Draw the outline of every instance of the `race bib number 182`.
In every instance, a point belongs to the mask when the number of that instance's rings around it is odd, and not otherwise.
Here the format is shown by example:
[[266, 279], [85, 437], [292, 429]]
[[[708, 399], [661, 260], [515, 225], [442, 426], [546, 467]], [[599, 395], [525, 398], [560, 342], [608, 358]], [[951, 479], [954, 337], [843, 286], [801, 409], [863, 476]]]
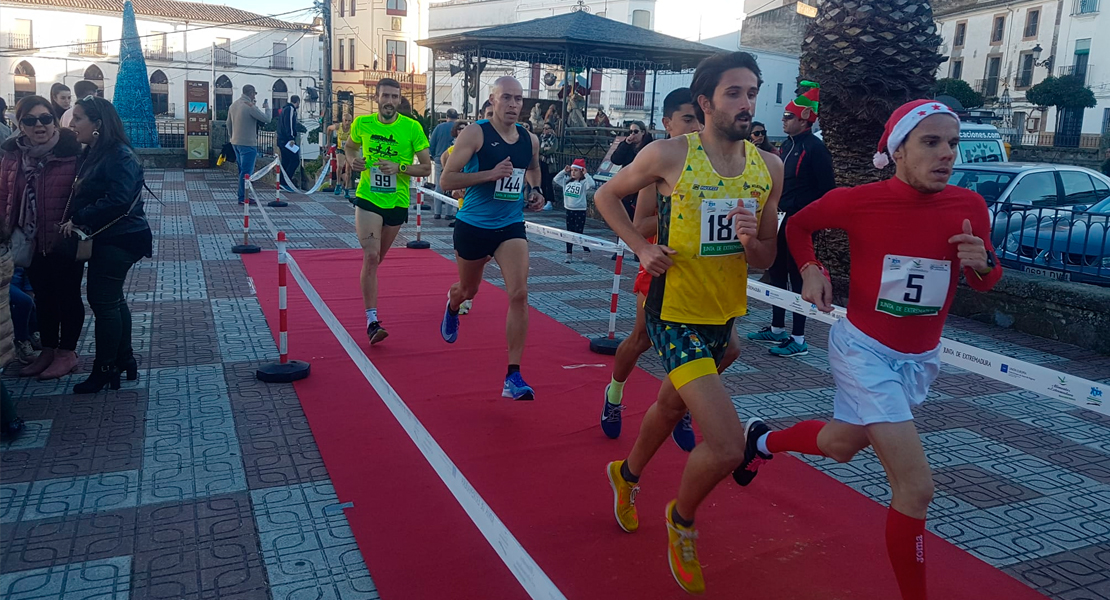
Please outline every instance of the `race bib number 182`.
[[876, 311], [898, 317], [921, 316], [931, 316], [939, 314], [947, 299], [951, 278], [951, 262], [946, 260], [936, 260], [894, 255], [885, 255], [883, 264], [880, 289], [877, 301]]
[[746, 198], [741, 200], [729, 199], [702, 200], [701, 211], [701, 232], [699, 248], [699, 256], [721, 256], [737, 254], [744, 252], [743, 246], [736, 235], [733, 220], [726, 215], [736, 207], [738, 202], [743, 202], [742, 206], [748, 210], [758, 214], [759, 204], [755, 198]]
[[522, 199], [525, 169], [514, 168], [512, 175], [495, 181], [494, 192], [494, 199], [504, 201], [518, 201]]

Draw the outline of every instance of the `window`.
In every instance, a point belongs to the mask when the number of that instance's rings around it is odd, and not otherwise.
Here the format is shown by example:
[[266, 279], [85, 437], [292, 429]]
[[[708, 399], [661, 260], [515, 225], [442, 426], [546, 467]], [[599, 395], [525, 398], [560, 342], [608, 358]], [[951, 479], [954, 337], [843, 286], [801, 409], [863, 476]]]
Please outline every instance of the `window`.
[[386, 40], [386, 70], [403, 72], [407, 70], [407, 45], [405, 41], [401, 40]]
[[962, 75], [963, 59], [957, 59], [951, 61], [950, 72], [950, 78], [955, 79], [961, 79]]
[[989, 57], [987, 63], [987, 77], [984, 81], [981, 91], [985, 96], [994, 97], [998, 96], [999, 76], [1001, 65], [1001, 56]]
[[86, 25], [85, 30], [84, 43], [78, 46], [80, 56], [94, 56], [103, 55], [102, 46], [101, 27], [97, 25]]
[[356, 64], [356, 44], [354, 38], [348, 40], [348, 46], [349, 58], [348, 62], [350, 70], [357, 70], [358, 68]]
[[13, 98], [16, 103], [24, 97], [36, 95], [36, 73], [33, 67], [26, 61], [22, 61], [16, 67], [14, 71], [14, 92]]
[[237, 62], [231, 52], [231, 40], [228, 38], [216, 38], [214, 51], [215, 55], [215, 61], [216, 65], [227, 66], [233, 66]]
[[1032, 39], [1037, 36], [1039, 23], [1040, 9], [1030, 9], [1027, 13], [1027, 18], [1024, 30], [1024, 39]]
[[338, 70], [341, 71], [347, 70], [345, 68], [345, 46], [346, 42], [343, 38], [339, 40], [338, 63]]
[[1095, 192], [1095, 202], [1099, 202], [1104, 199], [1110, 196], [1110, 186], [1102, 180], [1092, 176], [1091, 178], [1094, 184]]
[[778, 82], [776, 89], [776, 104], [783, 104], [783, 84]]
[[32, 30], [32, 21], [28, 19], [15, 19], [15, 27], [13, 32], [9, 33], [8, 47], [14, 49], [30, 49], [34, 48]]
[[1032, 85], [1033, 67], [1034, 61], [1032, 52], [1024, 52], [1020, 54], [1019, 63], [1019, 72], [1015, 82], [1015, 88], [1027, 88]]
[[958, 22], [956, 26], [953, 44], [954, 48], [960, 48], [964, 46], [965, 42], [967, 22]]
[[998, 45], [1002, 43], [1005, 30], [1005, 15], [999, 15], [994, 17], [994, 19], [991, 31], [991, 45]]
[[345, 0], [338, 0], [338, 16], [343, 17], [346, 11], [345, 10]]
[[1110, 108], [1105, 108], [1103, 116], [1101, 132], [1105, 134], [1106, 133], [1110, 132]]
[[149, 42], [149, 49], [148, 53], [152, 58], [165, 59], [167, 55], [167, 33], [154, 33], [148, 38]]
[[650, 11], [644, 10], [634, 10], [632, 16], [632, 25], [638, 27], [650, 30], [651, 24], [650, 25], [651, 17]]
[[1062, 205], [1067, 206], [1081, 204], [1093, 204], [1095, 201], [1095, 190], [1090, 176], [1083, 172], [1077, 171], [1064, 170], [1059, 173], [1063, 185], [1064, 197]]
[[1073, 14], [1091, 14], [1099, 12], [1099, 0], [1075, 0], [1073, 11]]
[[356, 1], [358, 0], [350, 0], [349, 6], [350, 10], [349, 15], [353, 18], [356, 14]]
[[293, 63], [292, 58], [287, 56], [287, 44], [283, 42], [274, 42], [271, 58], [271, 69], [290, 70], [293, 68]]
[[1007, 200], [1011, 203], [1021, 205], [1055, 205], [1057, 201], [1056, 181], [1052, 172], [1040, 172], [1025, 175], [1017, 184]]
[[1013, 178], [1014, 174], [988, 171], [955, 170], [950, 178], [949, 184], [974, 191], [982, 195], [989, 205], [994, 203], [1008, 186]]
[[156, 116], [172, 116], [169, 104], [169, 84], [168, 79], [164, 72], [160, 70], [156, 70], [151, 74], [149, 79], [153, 111]]
[[407, 0], [387, 0], [387, 14], [390, 15], [407, 16]]

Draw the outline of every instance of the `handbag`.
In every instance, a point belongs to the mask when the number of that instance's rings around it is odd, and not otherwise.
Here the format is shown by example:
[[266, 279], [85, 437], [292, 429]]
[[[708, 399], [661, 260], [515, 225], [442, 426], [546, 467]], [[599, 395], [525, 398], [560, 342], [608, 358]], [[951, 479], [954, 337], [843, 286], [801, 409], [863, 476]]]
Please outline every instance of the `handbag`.
[[[92, 257], [93, 241], [94, 237], [112, 226], [131, 213], [142, 195], [142, 189], [140, 189], [127, 211], [96, 231], [90, 234], [78, 228], [73, 228], [73, 235], [64, 239], [62, 252], [67, 256], [72, 256], [75, 262], [86, 262]], [[69, 215], [70, 206], [77, 187], [77, 178], [75, 178], [74, 185], [63, 214], [62, 223], [66, 222]]]
[[27, 237], [22, 228], [16, 225], [13, 229], [10, 239], [11, 248], [10, 252], [14, 262], [14, 267], [29, 267], [32, 261], [35, 249], [35, 239]]

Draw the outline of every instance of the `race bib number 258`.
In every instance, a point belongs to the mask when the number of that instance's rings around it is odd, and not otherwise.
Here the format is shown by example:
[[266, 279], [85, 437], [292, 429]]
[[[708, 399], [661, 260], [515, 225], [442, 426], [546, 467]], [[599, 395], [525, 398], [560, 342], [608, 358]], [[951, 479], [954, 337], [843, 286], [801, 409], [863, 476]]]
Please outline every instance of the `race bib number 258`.
[[758, 214], [759, 204], [755, 198], [746, 198], [741, 200], [733, 199], [711, 199], [702, 200], [701, 211], [701, 232], [699, 248], [699, 256], [723, 256], [737, 254], [744, 252], [743, 247], [736, 234], [733, 220], [727, 217], [740, 201], [745, 209]]

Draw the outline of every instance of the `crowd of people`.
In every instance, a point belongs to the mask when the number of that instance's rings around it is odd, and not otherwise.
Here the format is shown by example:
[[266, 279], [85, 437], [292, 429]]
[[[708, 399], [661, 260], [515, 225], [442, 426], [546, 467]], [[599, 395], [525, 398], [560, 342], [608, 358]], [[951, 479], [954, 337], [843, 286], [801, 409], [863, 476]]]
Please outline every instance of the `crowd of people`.
[[[122, 375], [132, 381], [138, 378], [138, 364], [131, 341], [132, 321], [124, 290], [129, 271], [141, 258], [153, 256], [153, 237], [144, 213], [144, 174], [113, 104], [92, 94], [74, 102], [69, 88], [55, 83], [49, 99], [38, 96], [23, 97], [15, 107], [15, 128], [0, 144], [0, 360], [7, 373], [42, 380], [57, 379], [78, 370], [81, 361], [76, 351], [86, 314], [80, 291], [84, 280], [85, 297], [94, 316], [94, 359], [87, 377], [72, 387], [74, 394], [95, 393], [105, 388], [119, 389]], [[3, 430], [16, 434], [22, 425], [7, 401], [3, 411]]]

